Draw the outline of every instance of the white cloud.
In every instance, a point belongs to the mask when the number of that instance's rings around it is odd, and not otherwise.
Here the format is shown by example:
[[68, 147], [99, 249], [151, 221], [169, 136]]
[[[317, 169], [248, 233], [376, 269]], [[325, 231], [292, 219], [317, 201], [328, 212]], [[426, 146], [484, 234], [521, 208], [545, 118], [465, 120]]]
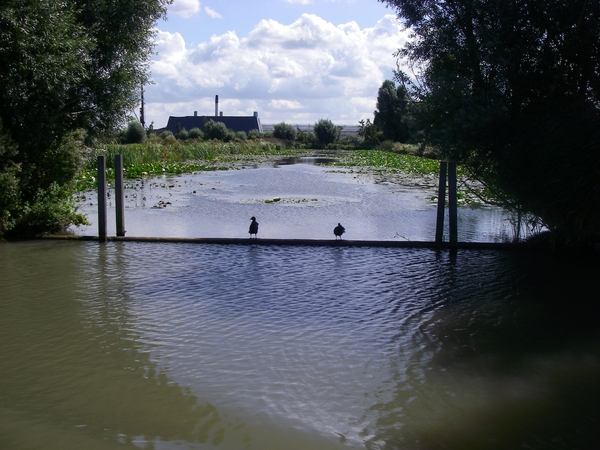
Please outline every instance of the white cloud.
[[200, 10], [201, 3], [200, 0], [174, 0], [173, 4], [168, 7], [168, 13], [176, 14], [185, 18], [189, 18], [198, 13]]
[[221, 19], [222, 17], [220, 14], [211, 8], [210, 7], [206, 7], [204, 8], [206, 13], [209, 17], [217, 19]]
[[340, 124], [357, 124], [359, 120], [372, 117], [378, 90], [385, 78], [390, 78], [396, 63], [393, 53], [405, 43], [408, 32], [402, 30], [393, 15], [387, 15], [371, 28], [362, 29], [354, 22], [335, 25], [316, 16], [305, 14], [287, 26], [273, 20], [261, 20], [246, 37], [239, 38], [234, 31], [212, 37], [193, 48], [187, 48], [182, 36], [177, 33], [158, 32], [156, 40], [158, 54], [152, 62], [154, 85], [148, 87], [146, 96], [148, 117], [155, 121], [155, 128], [165, 125], [169, 115], [190, 115], [196, 110], [201, 114], [211, 115], [214, 110], [214, 95], [219, 94], [220, 108], [227, 115], [248, 115], [257, 110], [263, 123], [276, 123], [284, 120], [288, 123], [312, 123], [322, 118], [328, 118]]
[[296, 110], [302, 108], [302, 104], [296, 100], [274, 99], [269, 102], [270, 107], [276, 110]]

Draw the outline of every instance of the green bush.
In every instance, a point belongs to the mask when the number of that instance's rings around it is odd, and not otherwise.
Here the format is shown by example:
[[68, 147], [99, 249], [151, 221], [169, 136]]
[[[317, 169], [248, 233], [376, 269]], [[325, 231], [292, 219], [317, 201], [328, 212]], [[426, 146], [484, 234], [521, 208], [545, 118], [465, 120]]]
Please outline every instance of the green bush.
[[195, 139], [202, 138], [204, 134], [200, 128], [196, 127], [194, 127], [189, 131], [188, 136], [189, 139]]
[[53, 233], [66, 230], [69, 225], [76, 225], [89, 224], [85, 216], [76, 212], [76, 207], [73, 200], [74, 191], [72, 185], [59, 186], [57, 183], [52, 183], [48, 189], [39, 189], [33, 201], [25, 203], [18, 219], [15, 224], [14, 228], [6, 234], [10, 237], [14, 237], [18, 238], [34, 236], [44, 232]]
[[[224, 123], [210, 120], [204, 124], [204, 133], [205, 139], [213, 139], [227, 141], [231, 137], [229, 131]], [[235, 138], [235, 136], [232, 137]]]
[[355, 135], [349, 135], [345, 137], [341, 139], [340, 138], [340, 143], [344, 144], [344, 145], [356, 147], [360, 142], [360, 139]]
[[252, 129], [248, 134], [248, 138], [252, 140], [258, 139], [261, 137], [261, 133], [256, 129]]
[[336, 126], [328, 119], [321, 119], [315, 123], [314, 128], [314, 132], [318, 142], [322, 145], [333, 144], [338, 140], [340, 135], [341, 127]]
[[286, 122], [282, 122], [275, 125], [274, 124], [273, 137], [281, 139], [290, 140], [296, 140], [296, 129], [291, 125], [284, 123]]
[[161, 138], [165, 139], [170, 136], [173, 136], [173, 133], [171, 131], [167, 130], [165, 131], [163, 131], [160, 135]]
[[247, 134], [243, 131], [239, 131], [235, 133], [235, 138], [238, 140], [242, 140], [242, 141], [247, 139]]
[[371, 122], [369, 119], [359, 121], [358, 136], [360, 136], [365, 144], [373, 145], [378, 143], [383, 137], [383, 132], [379, 129], [377, 125]]
[[164, 145], [168, 147], [178, 146], [180, 145], [176, 137], [171, 133], [164, 138]]
[[314, 133], [310, 132], [302, 131], [298, 131], [296, 136], [296, 140], [301, 143], [308, 146], [314, 145], [317, 143], [317, 139]]
[[141, 123], [136, 121], [133, 121], [129, 123], [125, 132], [125, 139], [126, 143], [142, 143], [146, 137], [146, 133]]
[[394, 141], [390, 140], [384, 140], [384, 141], [380, 143], [379, 148], [384, 151], [393, 151], [395, 146], [395, 145]]
[[184, 128], [178, 132], [176, 136], [178, 140], [180, 140], [184, 141], [188, 139], [189, 135], [188, 131]]

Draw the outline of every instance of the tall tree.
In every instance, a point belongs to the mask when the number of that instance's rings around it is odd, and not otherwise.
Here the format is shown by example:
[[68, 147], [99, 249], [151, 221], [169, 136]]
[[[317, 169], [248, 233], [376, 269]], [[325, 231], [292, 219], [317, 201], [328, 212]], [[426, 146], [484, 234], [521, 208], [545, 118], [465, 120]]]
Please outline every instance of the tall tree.
[[314, 125], [314, 133], [319, 143], [324, 146], [335, 143], [339, 139], [341, 131], [341, 127], [334, 125], [332, 121], [328, 119], [319, 119]]
[[390, 80], [385, 80], [382, 84], [378, 91], [377, 104], [373, 122], [383, 133], [383, 138], [397, 142], [406, 142], [410, 140], [411, 136], [408, 94], [406, 88], [402, 85], [396, 86], [394, 82]]
[[[69, 194], [67, 187], [79, 168], [81, 145], [75, 145], [73, 132], [81, 128], [92, 134], [119, 124], [138, 101], [140, 84], [149, 78], [148, 61], [152, 48], [153, 24], [166, 13], [166, 6], [172, 0], [2, 0], [0, 6], [0, 131], [15, 149], [0, 158], [0, 173], [9, 173], [18, 180], [17, 192], [12, 188], [10, 207], [0, 201], [0, 237], [12, 228], [13, 232], [35, 232], [44, 230], [47, 226], [31, 216], [44, 211], [34, 205], [40, 199], [49, 199], [46, 194], [51, 187], [57, 202], [63, 202]], [[29, 226], [24, 222], [33, 221], [39, 225]]]
[[448, 157], [460, 160], [514, 209], [534, 213], [567, 244], [600, 239], [600, 192], [598, 181], [600, 174], [600, 2], [589, 0], [379, 0], [394, 8], [405, 25], [413, 31], [414, 39], [399, 50], [398, 55], [410, 64], [418, 77], [410, 92], [419, 102], [418, 114], [425, 137]]

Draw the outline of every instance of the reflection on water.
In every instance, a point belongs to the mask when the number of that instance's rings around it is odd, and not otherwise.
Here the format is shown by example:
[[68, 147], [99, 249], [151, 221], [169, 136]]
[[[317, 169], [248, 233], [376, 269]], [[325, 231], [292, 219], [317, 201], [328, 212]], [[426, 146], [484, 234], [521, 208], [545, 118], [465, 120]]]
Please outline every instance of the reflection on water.
[[329, 164], [333, 163], [337, 161], [337, 159], [329, 157], [319, 156], [312, 157], [302, 156], [292, 156], [290, 157], [285, 157], [277, 161], [274, 166], [277, 167], [283, 165], [308, 164], [314, 165], [317, 164]]
[[[125, 193], [125, 224], [127, 236], [229, 238], [248, 238], [249, 217], [256, 216], [260, 225], [259, 238], [302, 239], [334, 239], [333, 229], [340, 221], [346, 228], [345, 238], [352, 240], [372, 240], [433, 241], [435, 237], [437, 206], [433, 199], [437, 194], [437, 188], [411, 185], [375, 184], [370, 179], [349, 171], [306, 164], [292, 164], [297, 158], [284, 164], [254, 169], [207, 172], [170, 178], [164, 177], [147, 180], [128, 181]], [[505, 211], [496, 207], [460, 207], [458, 217], [458, 238], [464, 242], [499, 242], [513, 237]], [[97, 216], [96, 193], [88, 193], [82, 205], [92, 224], [75, 230], [78, 235], [97, 235]], [[116, 235], [113, 197], [108, 198], [108, 235]]]
[[184, 244], [31, 242], [0, 244], [0, 372], [0, 449], [128, 448], [319, 449], [348, 448], [387, 449], [594, 448], [599, 415], [600, 338], [596, 305], [600, 290], [596, 282], [599, 262], [566, 261], [544, 255], [482, 251], [441, 252], [409, 249], [215, 246]]

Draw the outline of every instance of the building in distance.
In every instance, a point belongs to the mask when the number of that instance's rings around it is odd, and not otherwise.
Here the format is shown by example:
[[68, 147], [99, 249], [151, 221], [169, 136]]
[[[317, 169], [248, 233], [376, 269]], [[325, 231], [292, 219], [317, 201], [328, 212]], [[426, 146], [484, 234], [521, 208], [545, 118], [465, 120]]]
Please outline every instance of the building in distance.
[[219, 122], [224, 123], [227, 128], [236, 132], [242, 131], [247, 134], [253, 130], [257, 130], [263, 134], [263, 129], [257, 111], [251, 116], [224, 116], [223, 112], [219, 112], [218, 103], [218, 94], [215, 97], [215, 112], [214, 116], [199, 116], [195, 110], [193, 116], [184, 116], [178, 117], [174, 116], [170, 116], [165, 130], [171, 131], [174, 135], [184, 129], [188, 131], [194, 128], [198, 128], [204, 131], [204, 124], [209, 121]]

